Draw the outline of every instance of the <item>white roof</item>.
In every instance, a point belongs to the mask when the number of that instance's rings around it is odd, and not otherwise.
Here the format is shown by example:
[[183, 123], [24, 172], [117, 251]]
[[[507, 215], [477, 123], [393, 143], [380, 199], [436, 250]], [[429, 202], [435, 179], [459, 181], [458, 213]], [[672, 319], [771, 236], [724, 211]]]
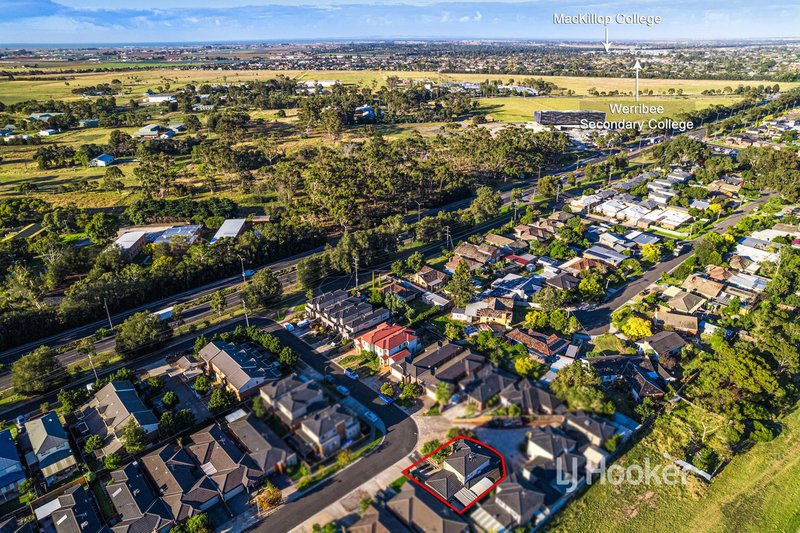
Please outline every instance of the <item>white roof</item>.
[[213, 243], [222, 238], [234, 238], [239, 236], [243, 228], [246, 223], [246, 219], [226, 219], [220, 227], [210, 242]]
[[130, 232], [127, 232], [122, 235], [116, 239], [115, 244], [123, 249], [127, 249], [137, 244], [140, 240], [146, 236], [146, 233], [143, 231], [134, 231]]

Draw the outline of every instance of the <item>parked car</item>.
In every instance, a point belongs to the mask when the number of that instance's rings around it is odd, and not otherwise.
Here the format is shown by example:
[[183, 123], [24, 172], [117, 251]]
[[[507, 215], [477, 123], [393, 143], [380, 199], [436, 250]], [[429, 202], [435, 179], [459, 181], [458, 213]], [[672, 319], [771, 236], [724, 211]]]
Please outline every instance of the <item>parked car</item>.
[[326, 374], [324, 377], [324, 381], [327, 383], [331, 384], [335, 383], [335, 379], [333, 375], [329, 374]]
[[393, 403], [396, 400], [392, 397], [389, 397], [382, 394], [379, 394], [379, 397], [384, 403], [389, 404]]
[[374, 423], [377, 423], [379, 419], [375, 413], [371, 411], [368, 411], [365, 415], [367, 419]]
[[338, 385], [335, 387], [337, 391], [338, 392], [344, 396], [349, 396], [350, 392], [348, 388], [342, 385]]
[[359, 374], [355, 371], [351, 369], [347, 368], [344, 372], [345, 375], [350, 378], [354, 380], [358, 380], [359, 378]]

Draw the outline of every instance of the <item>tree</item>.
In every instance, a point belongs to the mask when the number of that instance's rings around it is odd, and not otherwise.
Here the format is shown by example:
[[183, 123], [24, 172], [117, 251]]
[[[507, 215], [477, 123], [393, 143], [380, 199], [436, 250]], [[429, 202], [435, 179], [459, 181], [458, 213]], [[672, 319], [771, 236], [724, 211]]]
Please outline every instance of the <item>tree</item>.
[[628, 338], [634, 341], [636, 341], [652, 335], [651, 322], [643, 318], [635, 316], [631, 316], [621, 324], [620, 331]]
[[179, 403], [179, 399], [176, 393], [172, 391], [167, 391], [162, 397], [162, 403], [164, 407], [171, 410]]
[[423, 391], [420, 385], [416, 383], [408, 383], [403, 386], [400, 396], [401, 399], [406, 400], [410, 400], [415, 398]]
[[534, 377], [534, 373], [536, 369], [536, 365], [534, 361], [528, 356], [519, 356], [514, 361], [514, 368], [517, 374], [521, 377], [525, 378], [529, 378]]
[[606, 400], [601, 388], [601, 380], [594, 369], [578, 361], [559, 370], [550, 386], [550, 390], [560, 399], [566, 402], [570, 410], [582, 410], [605, 414], [610, 414], [614, 412], [614, 407], [612, 402]]
[[297, 364], [299, 357], [296, 352], [289, 347], [285, 346], [280, 350], [279, 355], [279, 359], [281, 363], [286, 366], [291, 367]]
[[559, 186], [560, 186], [558, 177], [554, 175], [547, 175], [542, 177], [539, 181], [538, 186], [538, 193], [548, 198], [550, 198], [556, 195]]
[[445, 329], [444, 333], [447, 338], [451, 340], [457, 340], [461, 338], [463, 331], [461, 327], [452, 323], [448, 323], [445, 325]]
[[216, 312], [220, 317], [226, 306], [226, 299], [224, 293], [221, 291], [216, 291], [211, 295], [209, 303], [211, 310]]
[[201, 395], [205, 395], [211, 388], [211, 382], [209, 378], [204, 374], [200, 374], [195, 380], [194, 384], [194, 388], [197, 393]]
[[86, 454], [90, 454], [93, 452], [102, 448], [104, 444], [104, 439], [98, 435], [91, 435], [86, 441], [84, 446], [84, 450]]
[[66, 377], [64, 369], [53, 350], [46, 346], [41, 346], [35, 350], [23, 356], [11, 365], [11, 382], [16, 392], [23, 394], [37, 394], [46, 392], [58, 386]]
[[67, 389], [63, 389], [59, 390], [57, 398], [60, 405], [59, 411], [63, 414], [68, 414], [74, 412], [82, 403], [88, 399], [89, 393], [85, 387], [80, 387], [78, 388], [69, 390]]
[[16, 264], [9, 269], [5, 285], [5, 289], [6, 297], [11, 301], [33, 306], [38, 309], [42, 308], [41, 298], [45, 291], [45, 287], [40, 276], [35, 275], [32, 270], [20, 264]]
[[337, 453], [336, 463], [339, 468], [343, 468], [347, 466], [351, 462], [353, 458], [353, 454], [349, 450], [345, 449]]
[[210, 533], [212, 530], [208, 517], [205, 513], [201, 513], [192, 516], [186, 520], [182, 527], [185, 529], [186, 533]]
[[111, 453], [113, 454], [106, 455], [104, 459], [104, 466], [107, 470], [112, 471], [120, 468], [123, 464], [122, 458], [116, 453]]
[[233, 394], [225, 388], [215, 388], [212, 393], [208, 403], [208, 408], [213, 412], [217, 413], [225, 410], [236, 404], [236, 400]]
[[457, 266], [451, 279], [448, 283], [445, 288], [452, 298], [453, 302], [456, 307], [465, 307], [471, 300], [474, 293], [474, 289], [471, 280], [471, 276], [469, 268], [466, 262], [462, 259]]
[[269, 412], [267, 406], [261, 397], [262, 396], [256, 396], [252, 402], [252, 411], [254, 415], [258, 418], [262, 419], [266, 418]]
[[187, 115], [184, 121], [184, 126], [188, 132], [196, 132], [202, 128], [202, 125], [199, 119], [196, 115]]
[[109, 191], [113, 190], [119, 192], [121, 192], [124, 187], [122, 180], [125, 176], [121, 169], [117, 166], [110, 166], [105, 169], [103, 180], [102, 188]]
[[549, 318], [549, 323], [551, 328], [559, 332], [563, 333], [566, 331], [568, 323], [569, 315], [567, 311], [562, 309], [556, 309], [551, 312]]
[[655, 244], [647, 244], [643, 246], [641, 253], [642, 259], [647, 262], [654, 264], [659, 262], [661, 257], [661, 251], [659, 246]]
[[162, 344], [167, 337], [168, 329], [166, 322], [161, 320], [159, 316], [146, 312], [139, 312], [130, 317], [117, 327], [116, 344], [117, 352], [126, 357], [131, 357], [143, 353], [154, 350]]
[[170, 411], [163, 412], [159, 423], [159, 432], [162, 437], [168, 437], [192, 427], [195, 423], [195, 418], [193, 413], [188, 409], [182, 409], [176, 412]]
[[602, 299], [605, 295], [605, 291], [597, 276], [595, 275], [590, 275], [581, 279], [578, 288], [581, 295], [586, 299], [590, 301], [597, 301]]
[[452, 396], [452, 391], [448, 382], [440, 381], [437, 385], [435, 391], [435, 396], [438, 403], [442, 405], [446, 405], [450, 400]]
[[121, 440], [123, 441], [126, 452], [130, 454], [134, 454], [143, 450], [147, 444], [147, 435], [144, 429], [132, 418], [123, 426], [121, 434]]
[[493, 190], [488, 186], [479, 187], [476, 193], [476, 197], [470, 206], [470, 210], [476, 223], [482, 223], [497, 216], [502, 205], [502, 200], [499, 192]]
[[275, 275], [271, 270], [265, 268], [255, 273], [248, 284], [242, 289], [242, 294], [247, 304], [251, 307], [267, 306], [278, 300], [282, 295], [283, 289], [279, 281]]
[[256, 496], [255, 499], [259, 511], [264, 512], [281, 504], [283, 500], [281, 491], [270, 482], [268, 480]]
[[525, 326], [530, 329], [539, 330], [546, 328], [548, 324], [548, 319], [547, 314], [543, 311], [538, 310], [534, 310], [527, 313], [525, 317]]
[[385, 396], [390, 398], [394, 396], [395, 392], [395, 388], [393, 384], [388, 382], [383, 384], [382, 384], [380, 388], [380, 393]]

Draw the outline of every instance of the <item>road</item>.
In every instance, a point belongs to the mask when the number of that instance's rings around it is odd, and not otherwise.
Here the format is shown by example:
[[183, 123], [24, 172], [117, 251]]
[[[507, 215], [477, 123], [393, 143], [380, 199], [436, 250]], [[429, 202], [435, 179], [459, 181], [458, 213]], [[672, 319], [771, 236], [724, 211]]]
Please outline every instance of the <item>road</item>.
[[[623, 291], [617, 294], [611, 299], [592, 309], [575, 311], [574, 314], [588, 335], [598, 335], [607, 331], [611, 320], [611, 314], [621, 307], [642, 290], [659, 279], [662, 274], [675, 268], [693, 252], [693, 247], [679, 256], [660, 262], [649, 270], [640, 278], [626, 285]], [[762, 205], [768, 201], [769, 195], [762, 195], [759, 199], [740, 208], [731, 215], [713, 226], [713, 230], [718, 233], [723, 233], [730, 227], [736, 224], [758, 206]]]

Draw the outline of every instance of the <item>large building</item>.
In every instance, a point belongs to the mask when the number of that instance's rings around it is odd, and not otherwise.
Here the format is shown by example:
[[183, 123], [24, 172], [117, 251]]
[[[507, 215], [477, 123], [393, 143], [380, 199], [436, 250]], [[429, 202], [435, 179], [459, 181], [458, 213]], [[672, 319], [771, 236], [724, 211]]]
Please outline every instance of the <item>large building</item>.
[[593, 110], [544, 110], [534, 112], [534, 121], [543, 126], [570, 127], [579, 127], [583, 120], [594, 122], [604, 122], [606, 119], [606, 113], [601, 111]]

